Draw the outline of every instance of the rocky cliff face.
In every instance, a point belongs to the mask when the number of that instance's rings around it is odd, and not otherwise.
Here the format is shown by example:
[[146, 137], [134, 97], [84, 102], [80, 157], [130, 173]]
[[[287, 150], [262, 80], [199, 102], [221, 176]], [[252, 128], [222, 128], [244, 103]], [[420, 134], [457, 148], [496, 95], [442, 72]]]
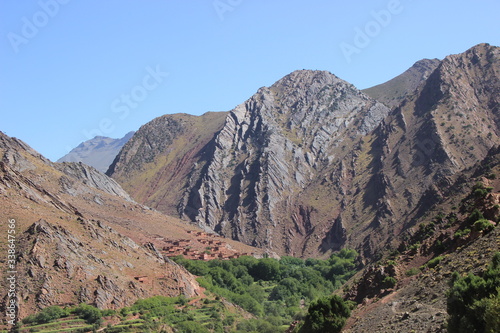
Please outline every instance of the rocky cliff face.
[[[129, 305], [139, 298], [157, 295], [173, 296], [184, 294], [189, 297], [196, 295], [199, 288], [193, 276], [176, 264], [160, 256], [153, 246], [144, 246], [148, 233], [154, 232], [163, 237], [169, 234], [185, 233], [179, 223], [132, 201], [116, 182], [93, 168], [81, 164], [65, 163], [52, 163], [19, 140], [11, 138], [0, 132], [0, 205], [5, 227], [7, 220], [15, 220], [16, 274], [16, 290], [20, 319], [44, 306], [86, 303], [90, 303], [102, 308], [116, 308]], [[3, 269], [0, 285], [0, 310], [4, 312], [7, 299], [4, 274]], [[169, 225], [161, 230], [146, 229], [148, 225], [154, 226], [160, 223]], [[0, 249], [7, 253], [6, 236], [0, 243]], [[1, 266], [6, 267], [5, 257], [0, 259]]]
[[119, 196], [128, 201], [132, 201], [128, 193], [124, 191], [120, 185], [114, 180], [92, 167], [82, 163], [83, 162], [75, 163], [64, 162], [60, 164], [55, 164], [54, 167], [66, 174], [70, 178], [62, 178], [61, 182], [68, 193], [74, 195], [81, 193], [74, 185], [71, 180], [71, 178], [81, 181], [84, 185], [115, 195]]
[[414, 94], [405, 99], [380, 125], [371, 135], [371, 145], [365, 149], [371, 168], [366, 168], [360, 161], [360, 156], [357, 157], [355, 172], [365, 179], [366, 186], [362, 187], [363, 200], [351, 198], [345, 213], [350, 216], [359, 216], [359, 207], [373, 207], [372, 215], [364, 215], [364, 219], [370, 216], [371, 228], [366, 229], [362, 226], [352, 229], [350, 241], [356, 244], [362, 244], [367, 252], [372, 253], [386, 240], [395, 239], [434, 203], [441, 198], [441, 188], [450, 183], [449, 177], [473, 165], [484, 158], [491, 147], [500, 143], [498, 115], [499, 105], [498, 94], [500, 87], [499, 49], [482, 43], [462, 54], [449, 56], [443, 60], [437, 68]]
[[387, 114], [389, 109], [360, 92], [351, 85], [326, 72], [318, 71], [297, 71], [285, 77], [268, 88], [261, 88], [253, 97], [230, 112], [223, 128], [214, 139], [215, 149], [204, 170], [194, 170], [188, 183], [194, 185], [187, 188], [179, 210], [201, 226], [249, 244], [282, 252], [296, 250], [287, 247], [284, 237], [291, 229], [303, 233], [303, 237], [309, 237], [314, 226], [310, 220], [310, 207], [303, 207], [296, 201], [297, 195], [303, 191], [319, 173], [335, 159], [336, 152], [346, 140], [368, 134]]
[[195, 116], [183, 114], [166, 115], [155, 119], [141, 127], [128, 143], [124, 147], [114, 161], [107, 173], [117, 180], [134, 199], [151, 207], [172, 215], [178, 215], [177, 208], [186, 180], [194, 164], [200, 166], [204, 165], [213, 148], [212, 140], [216, 132], [220, 130], [223, 125], [227, 112], [210, 112], [200, 116]]
[[107, 137], [99, 136], [84, 142], [70, 151], [70, 152], [56, 161], [60, 163], [65, 162], [82, 162], [99, 170], [100, 172], [105, 173], [121, 149], [129, 139], [133, 136], [134, 132], [128, 132], [123, 138], [115, 139]]
[[[191, 140], [190, 123], [184, 122], [179, 131], [170, 123], [177, 115], [166, 116], [144, 126], [124, 148], [110, 173], [129, 191], [134, 199], [170, 213], [176, 208], [178, 214], [204, 228], [253, 245], [272, 249], [279, 253], [306, 256], [314, 256], [346, 246], [359, 248], [367, 258], [397, 238], [431, 202], [438, 200], [440, 182], [447, 182], [447, 177], [470, 166], [499, 141], [498, 114], [498, 48], [481, 44], [462, 54], [450, 56], [442, 61], [426, 60], [418, 63], [406, 73], [378, 91], [379, 98], [389, 105], [396, 105], [392, 110], [328, 72], [306, 70], [293, 72], [269, 87], [262, 88], [246, 102], [218, 118], [217, 126], [211, 125], [202, 140]], [[173, 140], [162, 140], [161, 136], [173, 136]], [[162, 143], [161, 148], [155, 148], [156, 142]]]

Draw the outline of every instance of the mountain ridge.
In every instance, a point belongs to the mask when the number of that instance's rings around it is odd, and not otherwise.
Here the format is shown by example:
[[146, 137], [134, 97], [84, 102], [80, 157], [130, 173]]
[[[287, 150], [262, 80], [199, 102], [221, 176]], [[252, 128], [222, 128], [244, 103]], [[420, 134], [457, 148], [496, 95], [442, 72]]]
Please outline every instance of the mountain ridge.
[[[192, 153], [198, 157], [185, 178], [176, 178], [177, 187], [173, 193], [164, 187], [136, 181], [118, 168], [108, 174], [116, 178], [127, 190], [135, 182], [154, 191], [141, 197], [140, 202], [150, 203], [148, 196], [164, 198], [170, 215], [176, 206], [178, 214], [202, 227], [250, 244], [273, 249], [279, 253], [313, 257], [346, 246], [362, 249], [365, 257], [370, 257], [397, 235], [401, 226], [389, 231], [394, 221], [402, 218], [410, 224], [415, 206], [422, 207], [439, 193], [432, 187], [437, 181], [446, 181], [446, 176], [468, 167], [485, 154], [498, 139], [496, 130], [485, 132], [480, 137], [473, 137], [470, 128], [482, 123], [481, 119], [453, 118], [452, 96], [465, 107], [475, 102], [477, 112], [485, 112], [485, 127], [497, 128], [495, 118], [497, 101], [495, 95], [498, 88], [498, 48], [485, 44], [480, 44], [461, 54], [448, 56], [443, 61], [425, 60], [417, 63], [402, 76], [411, 76], [404, 99], [392, 110], [361, 92], [352, 85], [325, 71], [295, 71], [268, 87], [260, 88], [255, 95], [226, 114], [223, 126], [210, 132], [203, 150]], [[444, 137], [450, 133], [449, 126], [459, 126], [463, 135], [475, 143], [475, 152], [444, 143]], [[416, 182], [414, 188], [401, 188], [407, 201], [393, 205], [398, 195], [393, 183], [403, 184], [412, 165], [416, 166], [412, 180], [422, 179], [422, 190]], [[426, 170], [442, 163], [447, 164], [431, 177]], [[409, 131], [409, 147], [397, 141], [408, 140], [400, 134]], [[164, 177], [153, 171], [148, 182]], [[461, 72], [460, 77], [450, 77], [447, 73]], [[459, 97], [467, 92], [470, 102]], [[438, 105], [442, 106], [438, 114], [432, 110]], [[489, 77], [488, 85], [480, 82]], [[150, 136], [147, 140], [154, 142], [155, 138]], [[446, 128], [449, 113], [450, 125]], [[438, 122], [435, 117], [444, 119]]]
[[[0, 132], [0, 201], [3, 217], [15, 222], [16, 274], [16, 299], [19, 319], [50, 305], [76, 305], [82, 303], [91, 304], [102, 309], [115, 309], [130, 305], [137, 299], [151, 297], [156, 295], [193, 297], [199, 295], [202, 290], [192, 275], [159, 252], [165, 240], [193, 239], [200, 229], [192, 228], [173, 218], [133, 201], [116, 182], [94, 168], [81, 163], [66, 162], [54, 163], [35, 151], [19, 139], [11, 138]], [[226, 240], [227, 245], [232, 251], [259, 253], [258, 249], [254, 249]], [[5, 294], [0, 299], [0, 310], [5, 311], [9, 299]], [[0, 290], [6, 290], [6, 271], [1, 272]], [[0, 248], [7, 253], [8, 245], [6, 236], [0, 242]], [[6, 256], [0, 262], [6, 265]]]
[[373, 98], [392, 108], [396, 106], [409, 94], [413, 93], [428, 77], [437, 67], [441, 61], [438, 59], [424, 59], [418, 61], [403, 73], [388, 81], [370, 88], [364, 89], [362, 91]]

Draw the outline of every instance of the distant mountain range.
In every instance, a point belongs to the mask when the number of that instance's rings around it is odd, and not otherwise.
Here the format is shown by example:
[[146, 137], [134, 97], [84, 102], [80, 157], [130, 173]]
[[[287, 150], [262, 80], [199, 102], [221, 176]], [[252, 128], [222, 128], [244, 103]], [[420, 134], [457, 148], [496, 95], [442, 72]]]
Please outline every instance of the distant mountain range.
[[97, 136], [80, 144], [76, 148], [72, 149], [69, 153], [57, 160], [57, 162], [81, 162], [94, 167], [98, 170], [104, 173], [106, 172], [116, 156], [125, 143], [132, 137], [135, 132], [131, 131], [122, 138], [118, 139], [114, 139], [102, 136]]

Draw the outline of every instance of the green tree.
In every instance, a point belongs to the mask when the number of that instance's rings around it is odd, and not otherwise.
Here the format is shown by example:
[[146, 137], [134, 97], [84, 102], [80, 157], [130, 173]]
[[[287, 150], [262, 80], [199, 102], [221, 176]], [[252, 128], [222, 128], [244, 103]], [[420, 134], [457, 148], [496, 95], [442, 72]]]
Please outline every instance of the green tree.
[[341, 332], [344, 325], [351, 312], [349, 305], [338, 295], [334, 295], [329, 297], [321, 298], [315, 302], [313, 302], [309, 308], [304, 324], [300, 329], [300, 333], [326, 333], [324, 332], [334, 333]]
[[498, 313], [498, 295], [500, 287], [500, 252], [497, 252], [494, 256], [491, 264], [487, 271], [481, 276], [470, 274], [461, 278], [454, 275], [453, 285], [448, 294], [448, 300], [447, 305], [449, 317], [448, 324], [448, 331], [462, 333], [486, 332], [487, 327], [495, 327], [499, 325], [498, 318], [494, 315]]
[[500, 332], [500, 288], [497, 288], [497, 292], [496, 296], [490, 298], [485, 301], [485, 307], [484, 305], [485, 311], [484, 316], [486, 325], [485, 330], [486, 333], [491, 333]]
[[264, 258], [259, 260], [257, 265], [254, 266], [252, 270], [252, 275], [255, 279], [267, 281], [271, 281], [279, 279], [280, 275], [280, 270], [279, 263], [276, 259], [268, 258]]
[[66, 316], [68, 315], [67, 311], [58, 306], [50, 306], [40, 310], [42, 311], [37, 314], [32, 316], [27, 317], [23, 322], [26, 323], [33, 323], [42, 324], [50, 322]]
[[244, 295], [233, 295], [230, 299], [247, 311], [259, 317], [263, 315], [263, 308], [261, 304], [254, 299], [254, 298], [247, 294], [242, 294]]
[[101, 311], [97, 308], [93, 306], [82, 303], [78, 307], [74, 309], [74, 313], [78, 316], [83, 319], [89, 324], [100, 324], [102, 321], [102, 315]]
[[247, 293], [252, 297], [258, 302], [261, 303], [266, 300], [267, 296], [266, 290], [257, 284], [251, 284], [247, 289]]

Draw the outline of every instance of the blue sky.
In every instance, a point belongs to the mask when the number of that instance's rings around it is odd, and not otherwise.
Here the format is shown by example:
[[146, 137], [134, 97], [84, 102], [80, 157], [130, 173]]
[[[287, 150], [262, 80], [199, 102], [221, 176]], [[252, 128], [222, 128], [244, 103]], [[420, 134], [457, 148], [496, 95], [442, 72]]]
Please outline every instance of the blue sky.
[[198, 115], [208, 111], [226, 111], [245, 101], [260, 87], [270, 85], [285, 75], [297, 69], [314, 69], [327, 70], [360, 88], [366, 88], [385, 81], [401, 73], [421, 58], [442, 58], [450, 54], [459, 53], [481, 42], [500, 46], [500, 4], [499, 0], [464, 1], [396, 0], [348, 1], [326, 0], [105, 0], [41, 0], [37, 1], [0, 1], [0, 131], [21, 139], [52, 160], [58, 159], [80, 143], [97, 134], [118, 138], [160, 115], [180, 112]]

